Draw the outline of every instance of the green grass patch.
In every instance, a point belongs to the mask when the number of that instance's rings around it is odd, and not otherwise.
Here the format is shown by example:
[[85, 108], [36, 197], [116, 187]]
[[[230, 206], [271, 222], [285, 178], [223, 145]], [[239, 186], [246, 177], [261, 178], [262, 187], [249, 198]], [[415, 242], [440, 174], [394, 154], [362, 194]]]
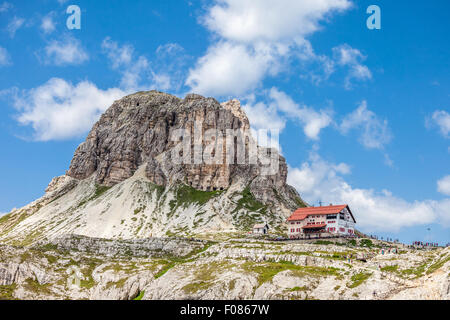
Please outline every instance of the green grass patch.
[[49, 295], [52, 293], [49, 287], [50, 287], [50, 284], [38, 284], [40, 283], [36, 280], [29, 278], [25, 280], [25, 282], [24, 286], [27, 290], [37, 294], [48, 295]]
[[359, 243], [360, 246], [362, 247], [366, 247], [370, 248], [374, 246], [373, 242], [369, 239], [361, 239]]
[[16, 283], [11, 285], [0, 285], [0, 300], [16, 300], [14, 297], [14, 292], [17, 287]]
[[369, 278], [372, 274], [373, 273], [369, 273], [361, 272], [363, 273], [359, 273], [352, 276], [351, 279], [352, 282], [347, 284], [347, 287], [350, 288], [354, 288], [359, 286], [360, 285]]
[[399, 272], [398, 271], [398, 265], [392, 265], [390, 266], [386, 266], [380, 269], [382, 270], [380, 271], [395, 273]]
[[138, 301], [142, 300], [145, 294], [145, 290], [144, 290], [140, 292], [139, 292], [138, 296], [132, 300], [134, 300]]
[[308, 287], [304, 286], [300, 287], [296, 286], [297, 287], [294, 287], [288, 290], [288, 291], [293, 292], [304, 291], [308, 291], [309, 289]]
[[137, 207], [134, 211], [134, 215], [136, 215], [145, 210], [146, 208], [145, 204], [144, 206], [142, 206], [138, 208]]
[[201, 290], [204, 290], [212, 286], [215, 279], [215, 275], [216, 273], [232, 267], [234, 265], [226, 261], [216, 261], [200, 266], [196, 266], [196, 269], [194, 271], [194, 280], [182, 288], [183, 291], [188, 294], [192, 294], [197, 292]]
[[320, 277], [325, 277], [332, 276], [341, 277], [341, 274], [339, 273], [339, 269], [331, 267], [302, 266], [299, 266], [287, 261], [282, 261], [278, 262], [267, 262], [262, 264], [253, 262], [246, 262], [242, 265], [243, 271], [252, 272], [258, 274], [258, 279], [259, 285], [272, 280], [274, 276], [280, 272], [288, 270], [292, 272], [294, 276], [299, 277], [307, 276]]
[[172, 268], [176, 265], [176, 262], [171, 262], [167, 261], [167, 263], [163, 266], [161, 270], [154, 275], [154, 278], [157, 279], [161, 277], [166, 273]]
[[[241, 198], [237, 202], [236, 207], [232, 213], [236, 221], [236, 225], [243, 231], [250, 231], [255, 223], [261, 223], [262, 219], [261, 216], [267, 216], [268, 212], [268, 207], [262, 203], [257, 200], [251, 192], [249, 187], [246, 187], [241, 194]], [[246, 214], [237, 214], [243, 209], [249, 212]]]
[[96, 184], [94, 194], [90, 197], [80, 202], [77, 207], [78, 208], [82, 207], [82, 206], [91, 201], [94, 200], [102, 195], [112, 187], [97, 185]]
[[334, 244], [334, 242], [325, 240], [318, 240], [314, 242], [314, 244], [319, 245], [330, 245]]
[[434, 263], [427, 269], [426, 274], [430, 274], [434, 272], [440, 268], [446, 263], [449, 261], [450, 261], [450, 254], [449, 256]]
[[251, 192], [249, 187], [247, 187], [243, 190], [242, 194], [242, 198], [238, 200], [237, 207], [234, 211], [238, 211], [243, 208], [247, 209], [247, 210], [255, 212], [261, 210], [265, 210], [266, 206], [257, 200], [256, 199]]
[[106, 289], [108, 289], [114, 286], [116, 288], [122, 288], [126, 282], [127, 280], [127, 278], [123, 278], [118, 281], [116, 282], [108, 282], [106, 286]]
[[172, 209], [173, 208], [181, 206], [187, 208], [191, 203], [196, 203], [200, 205], [203, 205], [211, 199], [216, 196], [222, 193], [224, 191], [204, 191], [198, 190], [192, 187], [183, 184], [177, 188], [176, 193], [176, 200], [172, 200], [170, 205]]
[[414, 268], [405, 269], [400, 272], [402, 273], [400, 274], [409, 276], [412, 275], [416, 278], [418, 278], [422, 276], [425, 271], [428, 264], [428, 262], [426, 262]]

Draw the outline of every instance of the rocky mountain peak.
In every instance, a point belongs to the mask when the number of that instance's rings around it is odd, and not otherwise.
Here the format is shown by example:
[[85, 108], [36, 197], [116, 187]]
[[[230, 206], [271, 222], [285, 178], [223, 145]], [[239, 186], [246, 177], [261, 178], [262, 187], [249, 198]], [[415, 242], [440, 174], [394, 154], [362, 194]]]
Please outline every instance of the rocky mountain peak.
[[276, 150], [258, 146], [250, 133], [250, 123], [238, 100], [232, 100], [221, 104], [214, 99], [190, 93], [183, 99], [157, 91], [134, 93], [114, 102], [103, 114], [76, 151], [66, 174], [51, 181], [43, 197], [22, 208], [15, 210], [0, 220], [0, 240], [21, 245], [47, 238], [59, 237], [67, 234], [114, 239], [137, 239], [158, 236], [186, 235], [227, 232], [248, 232], [255, 222], [268, 222], [274, 231], [283, 232], [285, 220], [295, 208], [305, 205], [295, 189], [286, 184], [287, 168], [285, 160]]
[[[85, 179], [95, 174], [96, 183], [101, 185], [112, 186], [131, 177], [141, 165], [145, 165], [147, 178], [158, 185], [168, 185], [178, 183], [185, 183], [196, 189], [205, 191], [224, 190], [238, 180], [251, 187], [252, 192], [259, 201], [276, 201], [275, 190], [285, 190], [287, 168], [284, 158], [275, 153], [278, 166], [272, 175], [263, 176], [260, 161], [239, 163], [226, 161], [227, 150], [223, 150], [223, 158], [219, 157], [214, 163], [205, 163], [200, 150], [200, 162], [195, 162], [194, 155], [187, 161], [179, 163], [174, 158], [174, 149], [178, 142], [173, 139], [177, 131], [186, 130], [190, 135], [190, 152], [195, 153], [196, 128], [201, 139], [199, 143], [202, 150], [210, 146], [206, 140], [205, 133], [214, 130], [226, 139], [227, 130], [244, 132], [248, 134], [247, 138], [254, 142], [249, 132], [250, 126], [247, 116], [236, 99], [221, 104], [212, 98], [206, 98], [196, 94], [189, 94], [183, 99], [161, 92], [152, 91], [135, 93], [113, 103], [94, 126], [87, 138], [76, 150], [67, 175], [77, 179]], [[243, 140], [247, 158], [249, 151], [249, 140]], [[297, 203], [291, 203], [290, 207], [294, 208]], [[212, 153], [220, 152], [219, 148]], [[259, 152], [265, 151], [258, 147]]]

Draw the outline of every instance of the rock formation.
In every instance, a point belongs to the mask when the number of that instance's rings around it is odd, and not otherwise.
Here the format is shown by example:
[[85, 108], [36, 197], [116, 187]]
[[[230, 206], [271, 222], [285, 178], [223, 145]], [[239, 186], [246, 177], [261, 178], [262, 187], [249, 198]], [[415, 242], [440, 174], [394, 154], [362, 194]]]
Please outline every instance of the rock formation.
[[[418, 250], [397, 243], [398, 253], [381, 254], [381, 250], [374, 247], [369, 248], [359, 240], [351, 242], [344, 239], [338, 239], [320, 244], [301, 242], [276, 242], [246, 239], [232, 239], [215, 243], [174, 238], [133, 240], [110, 240], [66, 236], [47, 242], [39, 242], [31, 247], [19, 248], [0, 244], [0, 299], [101, 299], [128, 300], [138, 297], [151, 300], [158, 299], [215, 299], [244, 300], [285, 299], [289, 300], [318, 299], [348, 300], [429, 299], [450, 300], [450, 248], [437, 248], [433, 250]], [[349, 263], [347, 257], [348, 255], [369, 254], [370, 258], [366, 262], [355, 259]], [[80, 280], [79, 286], [69, 286], [68, 282], [76, 275]], [[394, 245], [377, 241], [374, 245]]]
[[296, 191], [286, 184], [287, 166], [284, 158], [275, 150], [257, 146], [254, 138], [250, 134], [250, 123], [236, 99], [221, 104], [214, 99], [190, 94], [183, 99], [156, 91], [133, 93], [113, 103], [94, 126], [83, 143], [77, 148], [66, 175], [53, 179], [42, 198], [23, 208], [15, 210], [0, 221], [0, 239], [9, 243], [30, 244], [40, 239], [68, 234], [128, 239], [141, 238], [157, 235], [191, 235], [200, 233], [248, 231], [253, 223], [267, 221], [276, 231], [283, 232], [283, 222], [294, 209], [305, 205]]
[[[261, 176], [262, 163], [250, 164], [225, 163], [225, 151], [222, 164], [177, 164], [172, 158], [172, 153], [175, 143], [171, 138], [175, 130], [186, 129], [191, 133], [191, 149], [194, 153], [194, 127], [196, 123], [200, 126], [202, 138], [207, 130], [215, 129], [224, 136], [227, 130], [240, 130], [249, 132], [250, 124], [238, 101], [234, 100], [221, 104], [212, 98], [206, 98], [191, 93], [183, 100], [168, 94], [152, 91], [134, 94], [117, 101], [105, 112], [94, 126], [87, 138], [76, 150], [67, 175], [80, 180], [85, 179], [94, 174], [96, 182], [101, 185], [111, 186], [130, 178], [141, 165], [146, 165], [146, 178], [158, 185], [164, 185], [184, 182], [198, 190], [208, 191], [228, 189], [238, 179], [249, 184], [250, 190], [257, 200], [267, 202], [285, 201], [287, 206], [294, 209], [298, 206], [298, 196], [292, 188], [286, 186], [287, 167], [283, 157], [279, 156], [279, 169], [277, 173], [269, 176]], [[284, 196], [277, 199], [276, 192], [280, 192]], [[206, 145], [206, 141], [201, 141], [202, 150]]]

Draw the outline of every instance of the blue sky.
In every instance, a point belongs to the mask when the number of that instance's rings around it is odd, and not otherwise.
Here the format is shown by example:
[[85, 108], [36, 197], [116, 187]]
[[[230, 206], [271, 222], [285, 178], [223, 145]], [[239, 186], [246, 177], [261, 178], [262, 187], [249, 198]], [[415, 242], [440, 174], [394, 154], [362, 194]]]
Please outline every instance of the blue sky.
[[[364, 231], [409, 242], [414, 240], [450, 242], [450, 50], [448, 13], [450, 4], [447, 0], [419, 1], [284, 0], [158, 1], [71, 1], [58, 0], [24, 1], [0, 0], [0, 148], [0, 213], [24, 205], [41, 196], [51, 178], [65, 173], [75, 150], [101, 113], [116, 99], [132, 91], [156, 89], [182, 97], [190, 91], [221, 100], [239, 98], [255, 129], [271, 128], [280, 130], [280, 148], [290, 167], [288, 180], [310, 204], [347, 202], [355, 213], [359, 227]], [[81, 30], [68, 30], [66, 8], [73, 3], [81, 8]], [[381, 30], [368, 30], [366, 8], [373, 3], [381, 8]]]

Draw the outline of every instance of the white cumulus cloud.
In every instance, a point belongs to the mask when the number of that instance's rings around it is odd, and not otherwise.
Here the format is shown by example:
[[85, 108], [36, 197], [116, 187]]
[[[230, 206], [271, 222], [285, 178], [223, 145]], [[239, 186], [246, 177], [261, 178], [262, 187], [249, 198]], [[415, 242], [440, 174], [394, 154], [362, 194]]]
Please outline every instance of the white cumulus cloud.
[[427, 125], [431, 124], [438, 127], [440, 132], [443, 137], [448, 138], [450, 137], [450, 115], [447, 111], [441, 110], [437, 110], [432, 114], [431, 119], [427, 119]]
[[203, 22], [209, 29], [221, 37], [232, 41], [245, 43], [291, 41], [294, 38], [301, 38], [312, 33], [320, 28], [319, 22], [332, 12], [345, 10], [351, 6], [351, 2], [347, 0], [306, 0], [302, 1], [294, 0], [280, 0], [276, 1], [268, 0], [218, 0], [210, 9], [207, 15], [204, 17]]
[[214, 96], [241, 95], [245, 93], [250, 89], [254, 89], [259, 83], [275, 59], [273, 50], [255, 50], [244, 45], [227, 42], [219, 42], [209, 48], [205, 56], [199, 59], [195, 68], [190, 70], [186, 83], [196, 93], [206, 94]]
[[445, 195], [450, 196], [450, 175], [448, 175], [444, 177], [437, 182], [438, 192], [439, 192]]
[[16, 91], [13, 97], [13, 102], [15, 107], [19, 112], [17, 119], [20, 124], [25, 125], [31, 125], [34, 131], [34, 139], [41, 141], [69, 139], [80, 136], [89, 130], [98, 119], [103, 112], [116, 100], [126, 95], [122, 90], [115, 88], [104, 90], [97, 88], [93, 83], [86, 81], [79, 82], [78, 84], [74, 85], [62, 79], [57, 78], [53, 78], [44, 84], [36, 88], [29, 90]]
[[308, 203], [316, 203], [320, 201], [325, 203], [342, 204], [349, 204], [357, 221], [357, 227], [367, 232], [380, 231], [397, 231], [404, 227], [423, 225], [431, 223], [438, 223], [446, 227], [450, 227], [450, 199], [436, 200], [422, 200], [408, 201], [394, 195], [388, 190], [377, 191], [372, 189], [357, 188], [350, 185], [344, 178], [351, 172], [347, 164], [336, 164], [330, 163], [321, 158], [316, 152], [312, 152], [308, 160], [298, 168], [290, 168], [288, 176], [288, 183], [294, 186]]
[[358, 108], [349, 114], [345, 116], [340, 125], [340, 131], [344, 134], [346, 134], [352, 130], [357, 129], [361, 131], [359, 140], [362, 145], [370, 149], [381, 149], [391, 141], [392, 137], [387, 120], [382, 120], [372, 111], [368, 109], [366, 101], [362, 101]]
[[183, 49], [180, 45], [172, 43], [159, 46], [156, 51], [156, 60], [153, 64], [143, 55], [136, 54], [133, 46], [128, 44], [121, 45], [107, 36], [102, 43], [102, 50], [109, 60], [113, 69], [118, 71], [121, 75], [121, 80], [120, 87], [128, 91], [133, 91], [154, 89], [166, 91], [172, 89], [176, 90], [180, 87], [180, 83], [184, 77], [182, 71], [186, 56]]
[[302, 126], [304, 134], [309, 138], [313, 140], [318, 140], [321, 130], [327, 127], [332, 123], [332, 110], [321, 110], [317, 111], [314, 109], [305, 105], [301, 105], [294, 102], [292, 98], [285, 93], [274, 87], [268, 91], [267, 103], [261, 102], [255, 103], [254, 97], [244, 104], [243, 108], [249, 118], [251, 126], [256, 130], [263, 129], [278, 130], [280, 133], [284, 128], [287, 120], [293, 120], [297, 122]]
[[53, 40], [49, 42], [42, 52], [38, 53], [38, 57], [44, 64], [49, 65], [63, 66], [68, 65], [79, 65], [90, 59], [89, 56], [82, 46], [79, 40], [70, 36], [66, 36], [63, 40]]
[[337, 64], [341, 66], [345, 66], [350, 68], [346, 77], [345, 82], [345, 86], [348, 90], [352, 88], [352, 80], [354, 79], [362, 81], [368, 80], [372, 78], [372, 74], [368, 67], [361, 63], [367, 58], [357, 49], [353, 48], [347, 44], [344, 44], [333, 48], [333, 55], [335, 60]]
[[[2, 96], [11, 96], [14, 107], [18, 110], [17, 121], [24, 126], [31, 126], [33, 130], [33, 139], [40, 141], [69, 139], [80, 136], [86, 133], [105, 110], [115, 101], [130, 93], [140, 90], [158, 89], [163, 90], [173, 87], [176, 81], [170, 77], [174, 74], [166, 74], [158, 70], [174, 70], [182, 57], [177, 56], [178, 60], [167, 65], [162, 63], [156, 68], [152, 69], [148, 60], [142, 55], [137, 57], [132, 46], [121, 46], [107, 37], [103, 43], [103, 48], [109, 59], [112, 67], [121, 74], [120, 86], [103, 90], [99, 88], [94, 84], [88, 81], [84, 81], [74, 84], [60, 78], [53, 78], [42, 85], [28, 90], [21, 90], [14, 88], [2, 91]], [[169, 44], [160, 47], [157, 51], [157, 62], [165, 61], [168, 56], [179, 53], [184, 50], [179, 45]], [[50, 61], [56, 65], [67, 61], [57, 60], [59, 49], [51, 49], [48, 54], [54, 58]], [[54, 48], [61, 46], [54, 44]], [[73, 62], [77, 59], [68, 59]], [[46, 63], [51, 63], [47, 59]]]
[[279, 114], [275, 105], [271, 104], [267, 105], [267, 103], [250, 101], [242, 106], [245, 112], [249, 119], [251, 125], [254, 130], [258, 130], [262, 129], [269, 130], [276, 130], [280, 132], [284, 129], [286, 123], [286, 119]]
[[287, 94], [273, 87], [270, 91], [270, 96], [273, 100], [273, 104], [275, 104], [279, 110], [285, 114], [288, 118], [295, 119], [300, 122], [303, 127], [304, 132], [307, 137], [316, 141], [319, 137], [320, 131], [330, 125], [332, 121], [330, 110], [321, 110], [318, 112], [312, 108], [304, 105], [301, 106], [293, 101]]
[[308, 0], [304, 1], [290, 0], [273, 1], [269, 0], [216, 0], [201, 21], [216, 37], [216, 41], [210, 46], [205, 55], [198, 60], [196, 66], [190, 70], [186, 83], [193, 91], [203, 94], [224, 96], [233, 95], [241, 95], [258, 86], [267, 75], [275, 75], [282, 69], [285, 62], [292, 54], [292, 48], [303, 48], [304, 37], [314, 32], [320, 28], [320, 22], [326, 19], [330, 14], [348, 9], [352, 3], [347, 0]]
[[102, 48], [104, 52], [107, 56], [111, 62], [113, 68], [116, 69], [122, 66], [127, 66], [132, 62], [132, 58], [134, 53], [134, 47], [128, 44], [120, 46], [117, 42], [113, 41], [108, 37], [103, 40], [102, 44]]

